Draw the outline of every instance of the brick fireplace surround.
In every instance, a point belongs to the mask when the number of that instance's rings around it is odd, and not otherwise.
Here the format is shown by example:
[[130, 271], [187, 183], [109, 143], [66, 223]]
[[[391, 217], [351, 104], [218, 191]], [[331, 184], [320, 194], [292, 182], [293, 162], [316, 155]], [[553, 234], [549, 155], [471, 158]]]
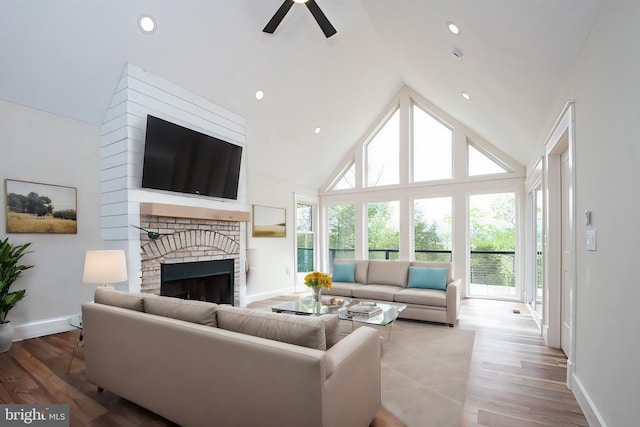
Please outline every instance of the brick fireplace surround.
[[240, 305], [239, 287], [240, 281], [240, 244], [241, 232], [240, 222], [214, 219], [203, 219], [148, 215], [140, 214], [140, 227], [161, 234], [157, 239], [152, 240], [146, 232], [141, 232], [141, 266], [142, 278], [141, 291], [149, 293], [160, 294], [161, 276], [161, 263], [175, 263], [229, 259], [234, 259], [234, 305]]

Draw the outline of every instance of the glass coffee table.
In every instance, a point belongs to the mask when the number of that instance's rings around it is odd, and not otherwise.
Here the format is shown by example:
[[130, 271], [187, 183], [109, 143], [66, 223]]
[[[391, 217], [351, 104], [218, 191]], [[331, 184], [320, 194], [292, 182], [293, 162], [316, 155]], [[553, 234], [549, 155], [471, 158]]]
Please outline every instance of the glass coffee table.
[[[342, 306], [337, 304], [333, 305], [329, 304], [330, 297], [323, 297], [323, 304], [313, 302], [312, 296], [306, 296], [299, 299], [278, 304], [272, 307], [272, 312], [305, 315], [337, 314], [341, 320], [350, 321], [354, 330], [356, 322], [376, 326], [385, 326], [389, 328], [388, 337], [390, 336], [393, 323], [398, 317], [401, 312], [407, 308], [406, 304], [396, 303], [384, 301], [379, 301], [341, 297], [333, 297], [337, 300], [343, 300]], [[382, 308], [382, 312], [376, 315], [370, 317], [354, 315], [349, 314], [348, 307], [360, 302], [374, 303], [376, 307]]]

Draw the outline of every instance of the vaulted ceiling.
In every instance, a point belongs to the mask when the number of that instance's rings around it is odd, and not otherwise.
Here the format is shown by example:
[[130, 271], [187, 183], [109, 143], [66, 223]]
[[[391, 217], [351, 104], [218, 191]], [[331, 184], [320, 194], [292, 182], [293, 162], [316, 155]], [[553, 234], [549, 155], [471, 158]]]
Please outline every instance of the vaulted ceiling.
[[[603, 0], [316, 0], [338, 32], [326, 39], [305, 4], [295, 4], [272, 36], [261, 31], [283, 0], [65, 0], [45, 1], [3, 0], [0, 6], [0, 98], [99, 126], [127, 61], [247, 118], [248, 168], [282, 179], [294, 179], [307, 186], [318, 188], [377, 119], [402, 87], [407, 85], [524, 165], [529, 165], [565, 102], [558, 94], [584, 44]], [[142, 35], [136, 23], [141, 14], [151, 14], [159, 23], [153, 35]], [[462, 32], [456, 36], [448, 32], [447, 22], [455, 22]], [[451, 53], [456, 47], [464, 54], [458, 61]], [[264, 100], [256, 101], [255, 91], [264, 90]], [[470, 102], [461, 97], [463, 90], [471, 96]]]

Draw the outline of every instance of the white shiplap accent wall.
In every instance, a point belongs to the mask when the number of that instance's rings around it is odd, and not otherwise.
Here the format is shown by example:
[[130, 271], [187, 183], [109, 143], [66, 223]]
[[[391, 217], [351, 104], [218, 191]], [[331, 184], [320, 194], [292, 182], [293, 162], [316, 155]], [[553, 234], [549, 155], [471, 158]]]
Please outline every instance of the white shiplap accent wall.
[[[100, 148], [101, 178], [101, 237], [109, 249], [125, 249], [128, 255], [129, 289], [135, 291], [140, 290], [140, 232], [130, 225], [139, 226], [139, 203], [151, 202], [225, 210], [248, 210], [246, 204], [245, 119], [170, 82], [146, 72], [132, 64], [127, 64], [118, 85], [102, 126]], [[205, 134], [211, 135], [243, 147], [243, 152], [237, 201], [228, 201], [193, 195], [184, 195], [141, 188], [146, 119], [149, 114]], [[246, 223], [241, 225], [241, 245], [245, 243]], [[244, 266], [244, 246], [241, 250], [241, 261]]]

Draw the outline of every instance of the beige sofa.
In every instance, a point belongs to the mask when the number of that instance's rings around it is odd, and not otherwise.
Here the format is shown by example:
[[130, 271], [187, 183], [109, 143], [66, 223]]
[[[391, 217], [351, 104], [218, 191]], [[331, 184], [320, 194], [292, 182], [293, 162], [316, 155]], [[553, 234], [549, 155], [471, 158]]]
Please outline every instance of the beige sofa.
[[[459, 288], [461, 280], [452, 278], [451, 263], [395, 261], [379, 260], [358, 260], [336, 259], [333, 264], [356, 264], [352, 282], [334, 281], [331, 290], [323, 290], [323, 294], [355, 298], [394, 302], [406, 304], [407, 308], [400, 313], [400, 318], [445, 323], [452, 327], [457, 322], [461, 298]], [[445, 290], [408, 287], [410, 283], [410, 267], [421, 269], [446, 269], [444, 284]]]
[[380, 341], [378, 333], [372, 328], [362, 326], [338, 341], [338, 317], [334, 315], [316, 317], [280, 314], [144, 294], [136, 294], [97, 288], [94, 302], [83, 305], [85, 375], [88, 381], [152, 411], [185, 427], [218, 425], [228, 427], [278, 426], [368, 427], [381, 403], [380, 362]]

